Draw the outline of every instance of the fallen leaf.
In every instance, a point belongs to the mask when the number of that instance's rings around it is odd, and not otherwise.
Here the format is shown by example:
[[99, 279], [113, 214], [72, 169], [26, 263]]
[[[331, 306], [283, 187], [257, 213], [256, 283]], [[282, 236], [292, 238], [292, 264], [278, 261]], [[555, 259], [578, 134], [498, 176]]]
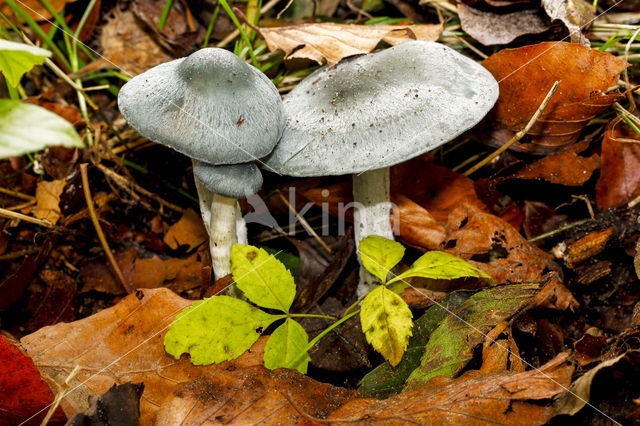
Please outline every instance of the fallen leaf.
[[631, 200], [640, 195], [640, 143], [640, 137], [631, 129], [618, 119], [614, 119], [607, 126], [602, 144], [602, 164], [599, 178], [596, 188], [596, 204], [603, 210]]
[[40, 279], [32, 281], [29, 287], [30, 295], [27, 306], [27, 311], [29, 311], [29, 318], [24, 326], [26, 330], [33, 331], [45, 326], [54, 324], [63, 321], [72, 321], [75, 317], [75, 305], [73, 301], [77, 293], [77, 285], [75, 280], [63, 272], [55, 269], [42, 269], [37, 277]]
[[66, 183], [66, 179], [58, 179], [60, 180], [48, 181], [42, 181], [38, 182], [36, 190], [36, 208], [34, 214], [35, 218], [47, 220], [55, 225], [62, 216], [62, 215], [59, 205], [61, 195]]
[[544, 424], [552, 418], [555, 412], [553, 408], [542, 403], [562, 392], [570, 383], [573, 367], [566, 363], [569, 354], [564, 353], [538, 369], [519, 373], [503, 373], [487, 375], [477, 371], [470, 371], [455, 379], [440, 377], [433, 379], [423, 387], [383, 400], [368, 398], [356, 398], [352, 399], [329, 416], [328, 421], [342, 424], [383, 423], [387, 425], [424, 424], [447, 424], [484, 425], [488, 423], [511, 424]]
[[188, 246], [188, 252], [207, 241], [209, 238], [200, 216], [192, 209], [187, 209], [179, 221], [172, 225], [168, 230], [163, 240], [171, 249], [176, 250], [181, 246]]
[[548, 272], [561, 270], [549, 255], [530, 243], [514, 228], [503, 220], [491, 214], [471, 209], [466, 206], [462, 206], [452, 212], [449, 218], [447, 239], [444, 243], [447, 252], [467, 260], [493, 277], [496, 283], [540, 282]]
[[589, 41], [582, 32], [586, 30], [596, 18], [596, 10], [594, 6], [584, 0], [542, 0], [542, 6], [549, 17], [553, 20], [561, 20], [569, 32], [572, 43], [578, 43], [587, 46], [591, 46]]
[[614, 378], [620, 380], [621, 376], [617, 369], [625, 369], [625, 364], [630, 364], [637, 375], [640, 364], [640, 350], [630, 350], [625, 353], [615, 358], [608, 360], [602, 362], [590, 370], [571, 384], [571, 386], [558, 397], [555, 406], [558, 414], [576, 415], [590, 401], [592, 384], [596, 376], [609, 374]]
[[260, 28], [260, 32], [265, 40], [270, 51], [281, 50], [285, 52], [285, 58], [308, 58], [321, 64], [326, 60], [327, 65], [334, 65], [344, 58], [355, 55], [369, 53], [382, 41], [394, 46], [411, 40], [436, 41], [444, 29], [442, 24], [423, 24], [398, 26], [390, 25], [360, 25], [324, 23], [291, 26], [270, 28]]
[[140, 383], [134, 384], [128, 382], [121, 385], [114, 385], [106, 392], [98, 396], [89, 396], [89, 406], [84, 413], [77, 413], [71, 418], [66, 426], [76, 426], [106, 424], [121, 425], [135, 425], [139, 424], [140, 410], [140, 398], [144, 390], [144, 384]]
[[486, 334], [499, 323], [506, 321], [530, 302], [540, 289], [538, 284], [514, 284], [512, 285], [494, 287], [480, 291], [472, 296], [455, 311], [444, 319], [429, 337], [420, 361], [420, 365], [408, 377], [403, 391], [413, 390], [425, 384], [431, 379], [437, 376], [443, 376], [452, 377], [461, 371], [473, 357], [473, 351], [476, 346], [484, 341]]
[[[38, 0], [20, 0], [19, 7], [21, 7], [24, 12], [36, 21], [42, 21], [51, 19], [52, 16], [44, 5]], [[0, 4], [0, 11], [12, 21], [15, 22], [15, 17], [12, 10], [6, 2], [2, 1]], [[50, 0], [50, 3], [53, 9], [58, 13], [62, 11], [66, 5], [66, 4], [71, 2], [71, 0]], [[3, 19], [1, 26], [7, 26]]]
[[629, 64], [613, 55], [583, 46], [564, 42], [546, 42], [514, 49], [504, 49], [485, 60], [483, 64], [499, 82], [500, 96], [491, 114], [496, 131], [516, 132], [522, 130], [533, 115], [556, 80], [562, 82], [537, 122], [533, 126], [528, 134], [531, 138], [531, 143], [519, 142], [513, 146], [519, 150], [537, 153], [548, 153], [575, 142], [583, 129], [590, 120], [605, 110], [622, 96], [619, 91], [606, 92], [610, 87], [615, 85], [621, 72]]
[[568, 216], [558, 214], [555, 210], [540, 202], [534, 201], [525, 201], [524, 210], [524, 214], [523, 229], [527, 238], [532, 238], [550, 231], [554, 230], [567, 223]]
[[302, 416], [301, 412], [316, 418], [325, 418], [351, 395], [353, 391], [318, 382], [295, 371], [284, 369], [271, 371], [259, 366], [232, 371], [223, 370], [201, 376], [190, 382], [179, 384], [165, 401], [159, 411], [156, 426], [167, 426], [181, 424], [305, 424], [309, 417]]
[[439, 249], [446, 236], [444, 225], [435, 219], [428, 210], [401, 194], [392, 197], [392, 202], [394, 206], [391, 217], [391, 223], [392, 229], [399, 229], [401, 238], [405, 243], [431, 250]]
[[[5, 337], [0, 335], [0, 384], [2, 395], [0, 399], [0, 412], [2, 412], [1, 425], [20, 424], [30, 419], [27, 424], [40, 424], [47, 412], [48, 405], [53, 401], [54, 396], [46, 382], [42, 379], [38, 370], [31, 359], [24, 354]], [[64, 422], [66, 418], [59, 408], [55, 412], [51, 422]]]
[[209, 366], [193, 366], [187, 357], [176, 360], [165, 352], [163, 342], [167, 327], [181, 310], [192, 302], [182, 298], [167, 289], [144, 289], [125, 297], [116, 305], [82, 320], [45, 327], [21, 339], [21, 345], [33, 361], [45, 380], [55, 389], [63, 382], [76, 365], [80, 365], [80, 371], [71, 383], [70, 390], [60, 405], [69, 417], [78, 412], [83, 412], [88, 408], [87, 396], [103, 394], [114, 384], [129, 382], [143, 382], [145, 386], [140, 405], [141, 414], [140, 421], [144, 426], [153, 423], [159, 406], [178, 383], [192, 380], [210, 371], [223, 371], [228, 368], [241, 368], [261, 364], [264, 339], [259, 340], [250, 351], [233, 361]]
[[527, 34], [537, 34], [546, 31], [549, 27], [550, 22], [546, 16], [538, 9], [527, 9], [514, 11], [505, 13], [497, 10], [486, 11], [478, 9], [464, 3], [460, 2], [457, 6], [458, 11], [462, 28], [465, 32], [485, 46], [501, 44], [508, 44], [520, 36]]
[[600, 165], [600, 158], [596, 153], [590, 157], [582, 157], [572, 150], [566, 150], [561, 152], [549, 155], [541, 159], [527, 165], [522, 169], [515, 173], [510, 178], [534, 180], [544, 180], [556, 184], [571, 186], [581, 186], [590, 179], [594, 171], [598, 169]]
[[99, 41], [104, 59], [99, 60], [82, 70], [89, 71], [103, 67], [115, 67], [132, 76], [138, 75], [155, 66], [175, 59], [162, 48], [147, 31], [130, 10], [122, 12], [114, 8], [111, 17], [107, 17], [107, 22], [102, 26]]

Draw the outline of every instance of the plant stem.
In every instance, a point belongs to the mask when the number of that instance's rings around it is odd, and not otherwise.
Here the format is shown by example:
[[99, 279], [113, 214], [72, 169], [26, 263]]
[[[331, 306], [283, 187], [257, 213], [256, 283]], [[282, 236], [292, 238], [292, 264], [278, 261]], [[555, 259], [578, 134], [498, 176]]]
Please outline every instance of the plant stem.
[[331, 325], [326, 329], [324, 330], [313, 339], [309, 343], [305, 349], [290, 365], [296, 365], [304, 355], [308, 353], [318, 341], [335, 328], [346, 321], [360, 312], [360, 310], [358, 310], [346, 316], [345, 316]]
[[327, 319], [330, 320], [335, 321], [339, 319], [336, 317], [326, 315], [314, 314], [288, 314], [288, 317], [294, 318], [297, 317], [319, 318]]

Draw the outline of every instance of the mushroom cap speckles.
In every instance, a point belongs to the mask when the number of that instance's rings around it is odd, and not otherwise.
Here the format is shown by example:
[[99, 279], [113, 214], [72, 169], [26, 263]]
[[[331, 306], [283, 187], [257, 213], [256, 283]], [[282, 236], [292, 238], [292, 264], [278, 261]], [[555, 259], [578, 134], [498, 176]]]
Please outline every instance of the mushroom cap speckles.
[[498, 96], [498, 83], [484, 67], [443, 45], [431, 42], [414, 41], [405, 43], [382, 51], [345, 60], [333, 67], [323, 67], [304, 79], [283, 101], [287, 120], [281, 140], [266, 161], [266, 165], [280, 173], [295, 176], [335, 175], [357, 173], [390, 166], [410, 159], [446, 143], [478, 123], [492, 107]]
[[196, 161], [194, 164], [194, 176], [210, 191], [227, 197], [240, 199], [249, 197], [257, 193], [261, 187], [263, 182], [263, 178], [261, 173], [257, 166], [253, 163], [222, 165], [218, 166]]
[[212, 164], [246, 163], [269, 154], [279, 139], [284, 125], [284, 116], [281, 98], [276, 88], [264, 74], [224, 49], [206, 48], [198, 51], [187, 57], [159, 65], [131, 79], [120, 91], [118, 101], [121, 112], [130, 125], [145, 137], [170, 147], [192, 158]]

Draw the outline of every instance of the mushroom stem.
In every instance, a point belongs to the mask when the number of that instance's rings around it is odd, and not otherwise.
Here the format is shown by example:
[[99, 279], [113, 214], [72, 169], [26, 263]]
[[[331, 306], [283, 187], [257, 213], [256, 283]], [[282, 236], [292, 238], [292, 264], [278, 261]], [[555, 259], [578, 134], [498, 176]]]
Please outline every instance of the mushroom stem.
[[[368, 171], [353, 175], [354, 221], [354, 230], [356, 246], [357, 248], [361, 239], [369, 235], [377, 235], [393, 240], [393, 231], [390, 223], [391, 213], [389, 167], [380, 169]], [[360, 263], [359, 282], [357, 289], [358, 298], [364, 296], [380, 284], [380, 280], [368, 272], [362, 265], [360, 256], [357, 257]]]
[[239, 207], [236, 199], [213, 193], [209, 190], [196, 177], [195, 181], [200, 203], [201, 213], [206, 230], [209, 236], [210, 251], [215, 280], [217, 280], [231, 273], [230, 256], [232, 245], [238, 241], [239, 234], [242, 235], [242, 231], [237, 233], [238, 225]]

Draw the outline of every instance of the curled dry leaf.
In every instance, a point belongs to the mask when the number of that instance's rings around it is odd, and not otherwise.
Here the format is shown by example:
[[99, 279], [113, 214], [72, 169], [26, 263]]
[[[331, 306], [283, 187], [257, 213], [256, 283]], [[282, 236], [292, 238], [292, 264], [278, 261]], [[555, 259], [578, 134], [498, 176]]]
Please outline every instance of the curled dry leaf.
[[575, 142], [583, 129], [590, 120], [605, 110], [622, 96], [619, 91], [606, 92], [616, 84], [620, 73], [627, 66], [626, 62], [610, 54], [576, 44], [561, 42], [546, 42], [514, 49], [505, 49], [489, 57], [483, 64], [499, 82], [500, 96], [491, 114], [494, 122], [493, 143], [500, 143], [506, 136], [499, 131], [516, 132], [522, 130], [540, 105], [555, 81], [562, 81], [539, 119], [530, 130], [531, 143], [520, 142], [514, 145], [516, 149], [538, 153], [548, 153]]
[[421, 388], [382, 400], [370, 398], [353, 399], [331, 414], [329, 420], [343, 424], [383, 423], [387, 425], [422, 424], [449, 424], [483, 425], [488, 423], [511, 424], [544, 424], [553, 417], [555, 410], [550, 406], [543, 403], [561, 392], [570, 384], [573, 367], [566, 363], [569, 354], [563, 353], [539, 369], [518, 373], [502, 373], [485, 375], [478, 371], [470, 371], [455, 379], [440, 377], [434, 378]]
[[293, 370], [281, 369], [271, 371], [259, 366], [237, 370], [222, 370], [199, 377], [192, 381], [178, 385], [160, 408], [156, 425], [165, 426], [184, 424], [299, 424], [308, 420], [301, 412], [315, 418], [325, 418], [351, 395], [353, 391], [318, 382]]
[[209, 239], [201, 217], [192, 209], [187, 209], [179, 221], [169, 228], [163, 240], [171, 249], [175, 250], [182, 246], [187, 246], [189, 251], [200, 245]]
[[536, 34], [541, 33], [547, 30], [549, 26], [549, 20], [539, 9], [530, 9], [520, 10], [504, 13], [500, 13], [497, 11], [484, 11], [467, 5], [463, 3], [459, 3], [457, 7], [459, 14], [462, 29], [482, 44], [487, 45], [507, 44], [514, 40], [518, 37], [527, 34]]
[[395, 26], [391, 25], [355, 25], [327, 23], [305, 24], [293, 26], [270, 28], [260, 28], [261, 33], [265, 40], [270, 51], [281, 50], [285, 52], [285, 58], [307, 58], [322, 64], [326, 61], [327, 65], [334, 65], [344, 58], [355, 55], [369, 53], [382, 41], [391, 45], [395, 45], [414, 40], [431, 41], [437, 40], [444, 28], [441, 24], [426, 24]]
[[36, 209], [33, 215], [37, 218], [46, 220], [55, 225], [62, 216], [62, 214], [59, 205], [61, 195], [66, 183], [66, 179], [58, 179], [60, 180], [48, 181], [42, 181], [38, 182], [36, 190]]
[[542, 0], [542, 5], [545, 11], [552, 20], [561, 20], [570, 33], [571, 43], [579, 43], [586, 46], [590, 46], [589, 40], [583, 35], [582, 31], [586, 29], [596, 19], [596, 11], [594, 6], [584, 0]]
[[43, 328], [21, 339], [21, 345], [33, 361], [45, 380], [55, 389], [67, 378], [76, 365], [80, 365], [80, 371], [72, 381], [69, 392], [62, 401], [62, 408], [69, 418], [75, 413], [84, 411], [88, 408], [87, 396], [105, 393], [112, 385], [128, 382], [143, 382], [145, 387], [140, 404], [141, 424], [146, 425], [153, 423], [159, 406], [178, 383], [192, 380], [210, 371], [223, 371], [227, 369], [261, 365], [265, 339], [260, 339], [249, 351], [234, 361], [208, 366], [193, 366], [187, 357], [176, 360], [164, 351], [163, 339], [168, 326], [179, 312], [192, 303], [165, 289], [140, 290], [124, 298], [116, 305], [82, 320]]
[[602, 144], [602, 163], [600, 175], [596, 189], [596, 202], [599, 208], [606, 209], [627, 202], [640, 195], [640, 136], [618, 119], [613, 119], [607, 127]]

